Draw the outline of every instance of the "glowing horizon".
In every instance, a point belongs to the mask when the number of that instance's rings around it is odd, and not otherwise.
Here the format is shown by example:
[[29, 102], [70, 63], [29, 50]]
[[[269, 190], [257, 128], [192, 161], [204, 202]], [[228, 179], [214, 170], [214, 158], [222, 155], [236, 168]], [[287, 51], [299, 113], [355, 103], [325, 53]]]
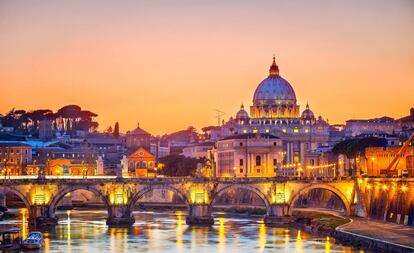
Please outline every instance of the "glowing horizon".
[[301, 112], [308, 101], [316, 116], [320, 115], [332, 123], [343, 123], [349, 119], [360, 119], [387, 116], [398, 118], [408, 115], [410, 107], [414, 107], [414, 85], [412, 80], [414, 65], [413, 3], [409, 1], [334, 1], [330, 2], [286, 1], [183, 1], [175, 2], [160, 0], [147, 2], [133, 1], [114, 2], [108, 1], [39, 1], [3, 0], [0, 4], [0, 78], [1, 90], [0, 115], [14, 108], [29, 110], [49, 108], [55, 111], [64, 105], [75, 104], [98, 114], [99, 129], [104, 130], [118, 120], [122, 132], [134, 129], [139, 121], [141, 127], [154, 135], [172, 132], [193, 125], [199, 130], [205, 126], [217, 124], [215, 108], [226, 112], [224, 119], [235, 116], [242, 102], [248, 112], [257, 85], [266, 77], [274, 53], [282, 77], [289, 81], [295, 91]]

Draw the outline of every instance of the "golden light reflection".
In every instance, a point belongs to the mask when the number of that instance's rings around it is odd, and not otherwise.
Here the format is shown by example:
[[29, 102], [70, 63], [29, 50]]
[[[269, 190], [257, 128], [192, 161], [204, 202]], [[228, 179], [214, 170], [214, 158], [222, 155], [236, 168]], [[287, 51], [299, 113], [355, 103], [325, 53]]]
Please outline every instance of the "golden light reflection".
[[296, 252], [303, 252], [303, 243], [301, 234], [301, 230], [298, 230], [298, 232], [296, 240], [295, 248]]
[[259, 227], [259, 246], [260, 252], [263, 252], [265, 248], [266, 244], [266, 240], [267, 234], [266, 225], [263, 223], [261, 223]]
[[225, 246], [226, 238], [225, 233], [224, 218], [222, 217], [220, 217], [219, 220], [218, 238], [219, 243], [220, 251], [224, 251], [225, 250]]
[[68, 245], [71, 239], [71, 219], [70, 214], [71, 216], [71, 210], [67, 210], [66, 214], [67, 212], [67, 237]]
[[22, 238], [25, 239], [27, 237], [28, 233], [27, 215], [27, 208], [23, 208], [21, 209], [22, 223]]
[[176, 212], [177, 220], [177, 237], [176, 242], [178, 247], [179, 246], [181, 248], [183, 244], [182, 235], [183, 235], [182, 218], [183, 214], [182, 211], [178, 211]]
[[331, 245], [329, 236], [326, 237], [325, 248], [325, 253], [330, 253]]

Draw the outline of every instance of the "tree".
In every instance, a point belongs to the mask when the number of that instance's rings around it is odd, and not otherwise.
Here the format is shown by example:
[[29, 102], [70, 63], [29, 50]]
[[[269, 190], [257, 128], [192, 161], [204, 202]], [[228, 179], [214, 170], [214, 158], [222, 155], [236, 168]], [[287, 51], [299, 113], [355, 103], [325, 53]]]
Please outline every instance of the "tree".
[[119, 136], [119, 124], [117, 121], [115, 124], [113, 133], [114, 137], [118, 138]]
[[160, 173], [168, 176], [192, 176], [195, 174], [197, 167], [197, 163], [201, 162], [200, 161], [199, 159], [187, 157], [180, 155], [173, 154], [160, 158], [159, 160], [163, 165], [164, 163], [164, 167], [160, 172]]
[[359, 156], [365, 156], [365, 151], [367, 147], [386, 147], [387, 143], [386, 139], [382, 138], [372, 137], [367, 137], [363, 138], [355, 138], [342, 141], [337, 144], [333, 147], [332, 152], [337, 155], [341, 154], [345, 155], [349, 159], [354, 159], [354, 164], [353, 171], [354, 172], [350, 173], [355, 175], [356, 169], [357, 171], [356, 164], [356, 158]]

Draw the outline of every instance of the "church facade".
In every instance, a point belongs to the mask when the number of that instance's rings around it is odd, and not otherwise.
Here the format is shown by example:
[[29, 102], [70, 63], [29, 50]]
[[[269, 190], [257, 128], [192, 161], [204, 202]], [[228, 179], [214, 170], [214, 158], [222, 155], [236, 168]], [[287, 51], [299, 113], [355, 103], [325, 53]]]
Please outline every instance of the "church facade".
[[307, 154], [312, 154], [319, 146], [327, 146], [329, 142], [329, 124], [320, 116], [316, 118], [308, 104], [300, 114], [300, 107], [297, 103], [296, 94], [291, 84], [280, 75], [278, 66], [273, 57], [273, 62], [270, 68], [268, 77], [261, 82], [257, 87], [253, 96], [253, 103], [247, 112], [243, 105], [237, 113], [236, 116], [218, 127], [211, 129], [210, 134], [211, 140], [216, 141], [235, 135], [255, 133], [272, 135], [280, 138], [283, 151], [282, 164], [286, 167], [297, 167], [301, 162], [304, 167], [306, 162], [309, 165], [313, 165], [311, 160], [307, 159]]

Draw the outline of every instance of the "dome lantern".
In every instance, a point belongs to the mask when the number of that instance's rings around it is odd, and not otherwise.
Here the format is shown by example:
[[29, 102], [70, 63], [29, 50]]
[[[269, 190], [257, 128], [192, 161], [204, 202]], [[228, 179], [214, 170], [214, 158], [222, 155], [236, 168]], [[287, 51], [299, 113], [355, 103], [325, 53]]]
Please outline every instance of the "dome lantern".
[[271, 76], [275, 76], [279, 75], [279, 70], [278, 66], [275, 61], [275, 56], [273, 56], [273, 62], [271, 66], [270, 65], [269, 74]]

